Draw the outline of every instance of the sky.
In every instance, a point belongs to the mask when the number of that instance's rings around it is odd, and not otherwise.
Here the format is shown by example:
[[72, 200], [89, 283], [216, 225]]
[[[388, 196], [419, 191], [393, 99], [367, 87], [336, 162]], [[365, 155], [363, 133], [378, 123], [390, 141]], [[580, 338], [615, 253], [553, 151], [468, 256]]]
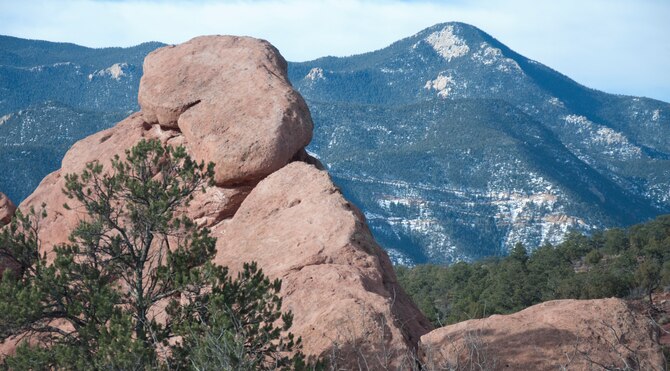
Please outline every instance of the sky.
[[584, 85], [611, 93], [644, 96], [670, 102], [670, 0], [391, 0], [229, 0], [225, 1], [207, 0], [0, 0], [0, 34], [25, 38], [74, 43], [90, 47], [131, 46], [147, 41], [179, 43], [202, 34], [227, 34], [252, 36], [268, 40], [278, 48], [288, 61], [305, 61], [328, 55], [345, 56], [379, 49], [437, 23], [459, 21], [477, 26], [522, 55], [540, 62], [574, 79]]

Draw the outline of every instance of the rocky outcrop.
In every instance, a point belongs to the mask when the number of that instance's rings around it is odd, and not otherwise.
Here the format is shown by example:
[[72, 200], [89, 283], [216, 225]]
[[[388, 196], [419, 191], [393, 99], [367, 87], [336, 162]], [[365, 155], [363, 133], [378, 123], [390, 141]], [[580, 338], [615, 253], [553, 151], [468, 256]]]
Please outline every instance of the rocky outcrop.
[[158, 49], [146, 57], [139, 93], [139, 102], [148, 123], [157, 123], [166, 128], [179, 129], [197, 158], [215, 163], [215, 183], [222, 185], [246, 183], [259, 180], [287, 164], [294, 155], [308, 144], [312, 136], [312, 123], [308, 109], [303, 99], [292, 87], [286, 76], [287, 63], [275, 48], [267, 42], [245, 37], [203, 36], [177, 46]]
[[291, 331], [303, 337], [306, 354], [316, 356], [327, 355], [342, 367], [364, 361], [374, 368], [403, 368], [403, 362], [412, 362], [411, 355], [420, 337], [430, 329], [430, 325], [399, 286], [387, 255], [374, 241], [360, 212], [345, 200], [326, 172], [318, 169], [319, 164], [304, 151], [312, 135], [312, 122], [304, 101], [292, 88], [286, 77], [286, 62], [270, 43], [249, 38], [212, 36], [196, 38], [182, 45], [162, 48], [147, 56], [139, 94], [141, 110], [111, 128], [77, 142], [67, 153], [60, 169], [45, 178], [35, 192], [21, 204], [21, 208], [46, 206], [47, 216], [40, 223], [43, 248], [49, 253], [56, 244], [66, 242], [70, 232], [85, 214], [75, 206], [68, 210], [62, 206], [69, 201], [63, 193], [65, 174], [80, 172], [88, 162], [98, 160], [107, 168], [114, 155], [124, 156], [124, 151], [142, 139], [158, 139], [165, 143], [184, 146], [194, 159], [215, 163], [216, 184], [194, 199], [186, 212], [199, 223], [211, 227], [218, 240], [216, 262], [236, 270], [243, 262], [256, 261], [270, 277], [283, 279], [282, 294], [286, 309], [294, 312], [294, 325]]
[[665, 370], [663, 354], [657, 340], [657, 332], [649, 318], [630, 308], [625, 301], [618, 299], [601, 299], [597, 300], [559, 300], [542, 303], [510, 315], [495, 315], [485, 319], [466, 321], [435, 330], [423, 336], [420, 345], [423, 363], [439, 369], [476, 369], [499, 370], [546, 370], [567, 369], [571, 370], [622, 369]]
[[410, 351], [430, 326], [399, 286], [388, 256], [374, 241], [360, 212], [343, 197], [326, 172], [304, 163], [294, 162], [277, 171], [259, 183], [244, 201], [232, 219], [215, 227], [214, 234], [218, 239], [216, 262], [233, 268], [240, 267], [244, 261], [256, 260], [270, 276], [282, 278], [285, 307], [295, 314], [294, 331], [305, 339], [305, 351], [309, 354], [336, 355], [337, 364], [348, 369], [365, 361], [371, 369], [406, 368], [411, 360]]
[[65, 187], [65, 174], [80, 173], [90, 161], [99, 161], [106, 168], [110, 168], [111, 160], [115, 155], [124, 156], [125, 150], [131, 147], [142, 139], [161, 139], [164, 143], [179, 135], [177, 131], [164, 130], [158, 125], [153, 126], [145, 123], [143, 112], [133, 114], [113, 127], [95, 134], [79, 141], [72, 146], [63, 159], [61, 168], [45, 177], [35, 191], [21, 203], [20, 208], [26, 210], [32, 207], [39, 211], [45, 203], [47, 216], [40, 221], [40, 236], [43, 248], [49, 253], [55, 245], [67, 242], [70, 233], [86, 212], [75, 207], [71, 210], [67, 210], [63, 205], [72, 202], [62, 191]]
[[11, 220], [14, 215], [16, 208], [12, 202], [7, 196], [0, 192], [0, 226], [2, 226], [10, 223]]

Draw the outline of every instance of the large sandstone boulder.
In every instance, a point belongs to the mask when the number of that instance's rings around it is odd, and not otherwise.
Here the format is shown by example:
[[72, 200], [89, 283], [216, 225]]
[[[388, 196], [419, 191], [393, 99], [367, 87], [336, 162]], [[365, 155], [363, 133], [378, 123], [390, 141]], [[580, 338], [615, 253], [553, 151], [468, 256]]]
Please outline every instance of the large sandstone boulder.
[[305, 352], [310, 355], [335, 356], [338, 364], [346, 369], [365, 362], [372, 369], [407, 369], [410, 365], [412, 352], [421, 335], [430, 330], [430, 325], [399, 286], [388, 256], [375, 242], [368, 229], [361, 213], [343, 197], [326, 172], [304, 163], [294, 162], [272, 174], [258, 184], [247, 197], [232, 219], [215, 227], [214, 234], [218, 238], [216, 262], [234, 269], [251, 260], [257, 261], [267, 274], [283, 280], [282, 292], [286, 309], [294, 312], [295, 320], [291, 331], [305, 338]]
[[559, 300], [542, 303], [510, 315], [495, 315], [485, 319], [471, 320], [437, 329], [423, 336], [420, 345], [423, 363], [430, 369], [540, 370], [592, 370], [596, 369], [665, 370], [665, 365], [662, 351], [657, 342], [657, 332], [648, 317], [630, 309], [625, 301], [618, 299], [602, 299], [598, 300]]
[[216, 182], [219, 186], [257, 181], [287, 164], [312, 138], [312, 121], [304, 100], [291, 86], [286, 74], [287, 63], [275, 48], [267, 42], [247, 37], [202, 36], [180, 45], [161, 48], [149, 54], [145, 60], [139, 93], [139, 103], [148, 122], [180, 130], [198, 158], [216, 163]]
[[65, 155], [61, 168], [44, 179], [33, 194], [22, 203], [21, 208], [40, 207], [43, 202], [47, 204], [47, 218], [41, 222], [45, 250], [57, 244], [67, 242], [69, 234], [81, 216], [81, 212], [65, 210], [62, 205], [68, 201], [62, 192], [65, 184], [64, 174], [81, 172], [87, 162], [98, 160], [109, 169], [110, 160], [115, 155], [123, 156], [125, 151], [141, 139], [159, 139], [164, 143], [184, 146], [196, 160], [215, 163], [217, 185], [195, 199], [188, 213], [200, 224], [210, 226], [232, 216], [244, 197], [258, 180], [302, 155], [312, 136], [311, 117], [302, 97], [291, 87], [286, 74], [286, 62], [276, 49], [266, 41], [229, 36], [208, 36], [196, 38], [181, 45], [161, 48], [151, 53], [145, 60], [145, 73], [140, 84], [139, 97], [142, 111], [132, 115], [112, 128], [99, 132], [76, 143]]
[[[86, 214], [63, 194], [66, 173], [80, 173], [88, 162], [100, 161], [107, 170], [114, 155], [123, 157], [126, 150], [143, 138], [183, 146], [195, 159], [215, 162], [216, 184], [194, 199], [186, 212], [200, 224], [211, 227], [218, 240], [216, 262], [237, 268], [244, 262], [256, 260], [269, 276], [282, 279], [285, 308], [294, 312], [294, 333], [303, 337], [306, 354], [314, 356], [328, 355], [337, 365], [351, 365], [365, 362], [375, 369], [386, 367], [401, 368], [413, 361], [412, 353], [420, 337], [430, 329], [430, 325], [399, 286], [387, 255], [374, 241], [360, 212], [344, 199], [327, 174], [310, 164], [320, 165], [303, 150], [311, 138], [312, 122], [304, 101], [291, 87], [286, 76], [286, 62], [268, 42], [247, 38], [217, 36], [197, 38], [179, 46], [162, 48], [147, 57], [139, 94], [142, 109], [111, 128], [79, 141], [68, 151], [59, 170], [47, 176], [33, 193], [19, 207], [25, 209], [46, 204], [47, 217], [39, 222], [42, 247], [50, 258], [55, 244], [67, 242], [70, 232]], [[14, 344], [4, 343], [0, 352], [10, 352]]]

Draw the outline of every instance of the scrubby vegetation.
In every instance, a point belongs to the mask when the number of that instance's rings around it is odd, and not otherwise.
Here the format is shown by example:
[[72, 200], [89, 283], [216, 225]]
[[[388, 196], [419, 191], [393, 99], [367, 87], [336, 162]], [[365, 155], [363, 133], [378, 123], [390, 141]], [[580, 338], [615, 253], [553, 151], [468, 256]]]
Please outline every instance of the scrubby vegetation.
[[495, 314], [502, 314], [514, 312], [544, 301], [569, 298], [586, 299], [613, 297], [646, 297], [651, 301], [651, 293], [670, 283], [670, 214], [649, 222], [624, 229], [612, 229], [587, 236], [576, 233], [569, 234], [565, 242], [556, 246], [546, 245], [529, 254], [524, 246], [518, 244], [505, 258], [493, 258], [473, 263], [460, 262], [449, 266], [421, 265], [410, 268], [401, 266], [396, 267], [399, 280], [423, 312], [438, 326]]

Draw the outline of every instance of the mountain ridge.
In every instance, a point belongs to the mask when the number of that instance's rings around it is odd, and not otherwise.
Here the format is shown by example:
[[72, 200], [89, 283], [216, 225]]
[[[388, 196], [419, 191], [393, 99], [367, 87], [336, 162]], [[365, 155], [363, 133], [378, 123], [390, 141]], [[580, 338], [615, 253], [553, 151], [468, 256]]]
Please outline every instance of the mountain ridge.
[[[45, 65], [55, 63], [71, 61], [72, 55], [80, 55], [78, 59], [81, 64], [88, 64], [93, 61], [92, 65], [102, 64], [101, 59], [109, 58], [107, 54], [112, 55], [116, 52], [125, 51], [132, 53], [139, 51], [146, 50], [150, 51], [166, 44], [154, 41], [145, 42], [129, 47], [111, 47], [93, 48], [67, 42], [57, 42], [33, 39], [25, 39], [17, 37], [5, 35], [0, 35], [0, 65], [18, 67], [35, 66], [40, 63]], [[40, 57], [42, 58], [38, 64], [34, 55], [37, 51], [41, 52]], [[6, 57], [13, 56], [19, 59], [22, 63], [13, 62]], [[142, 58], [138, 61], [141, 65]], [[57, 54], [55, 48], [59, 48]], [[131, 59], [129, 62], [137, 62]]]
[[[536, 213], [534, 217], [575, 221], [569, 228], [564, 225], [559, 232], [547, 232], [540, 221], [518, 221], [512, 206], [503, 212], [512, 218], [510, 222], [497, 221], [486, 248], [470, 242], [459, 250], [470, 251], [455, 259], [480, 256], [474, 250], [497, 251], [496, 237], [505, 223], [527, 224], [508, 228], [504, 251], [516, 242], [524, 242], [531, 246], [560, 241], [559, 236], [574, 228], [584, 231], [610, 226], [631, 224], [668, 211], [668, 197], [661, 191], [670, 181], [667, 161], [670, 148], [661, 138], [670, 133], [667, 113], [670, 107], [667, 103], [643, 98], [611, 95], [585, 87], [557, 71], [522, 56], [478, 28], [461, 23], [440, 23], [377, 51], [350, 57], [330, 57], [289, 65], [289, 74], [294, 84], [310, 104], [316, 125], [324, 125], [326, 140], [316, 138], [309, 149], [330, 165], [335, 179], [345, 177], [333, 159], [341, 158], [354, 149], [332, 142], [339, 132], [348, 130], [329, 117], [355, 116], [350, 110], [359, 110], [357, 120], [390, 132], [401, 129], [403, 125], [382, 112], [370, 113], [384, 106], [409, 106], [417, 102], [456, 102], [466, 99], [480, 100], [482, 106], [461, 114], [479, 122], [504, 128], [520, 120], [536, 121], [556, 138], [552, 151], [565, 152], [562, 158], [572, 164], [570, 169], [560, 164], [541, 167], [540, 175], [560, 180], [548, 183], [562, 191], [552, 196], [569, 209], [582, 203], [581, 210], [556, 214], [556, 210]], [[407, 251], [424, 248], [433, 237], [417, 237], [411, 226], [374, 226], [377, 236], [405, 234], [386, 245]], [[409, 191], [391, 190], [381, 191], [378, 199], [367, 203], [363, 208], [371, 216], [385, 215], [386, 221], [392, 221], [395, 213], [373, 204], [394, 193], [418, 193], [419, 186]], [[514, 204], [513, 198], [531, 200], [540, 193], [526, 189], [519, 192], [503, 187], [479, 184], [478, 195], [496, 191], [511, 192], [512, 197], [502, 203]], [[417, 223], [435, 222], [434, 214], [445, 206], [434, 206], [427, 217], [425, 210], [401, 211], [403, 221], [414, 219]], [[476, 111], [485, 109], [495, 99], [515, 108], [516, 113], [502, 110], [482, 121]], [[628, 114], [637, 112], [636, 105], [647, 110], [647, 123], [653, 130], [641, 129]], [[437, 113], [424, 110], [423, 116], [409, 120], [409, 126], [419, 126], [430, 120], [439, 120]], [[426, 134], [418, 131], [384, 139], [388, 142], [414, 140]], [[361, 184], [344, 186], [345, 192], [376, 193], [370, 187]], [[522, 181], [533, 181], [532, 166], [516, 174]], [[660, 170], [662, 179], [651, 185], [644, 183], [654, 176], [654, 169], [639, 170], [650, 167]], [[476, 175], [494, 182], [496, 174], [484, 171]], [[437, 218], [436, 229], [458, 216]], [[361, 131], [344, 136], [359, 144], [358, 138], [365, 135]], [[499, 163], [513, 169], [521, 169], [510, 159]], [[553, 158], [535, 153], [536, 164]], [[420, 162], [416, 157], [404, 165], [406, 169]], [[433, 196], [425, 196], [422, 201], [440, 203]], [[470, 180], [461, 178], [456, 185], [467, 186]], [[465, 228], [450, 234], [476, 233]], [[381, 159], [365, 169], [382, 167]], [[500, 206], [500, 200], [491, 199], [487, 204]], [[460, 118], [450, 115], [454, 128]], [[428, 261], [446, 261], [437, 256], [432, 256]], [[407, 235], [420, 241], [407, 242]], [[460, 211], [462, 219], [469, 211], [464, 209]], [[470, 134], [468, 141], [481, 140]], [[451, 143], [451, 139], [440, 136], [442, 141]], [[416, 177], [418, 183], [429, 175]], [[503, 147], [494, 156], [502, 156]], [[662, 106], [651, 111], [649, 106]], [[524, 230], [529, 224], [534, 230]], [[440, 112], [446, 118], [449, 112]], [[480, 225], [484, 231], [491, 228]]]
[[[289, 80], [306, 99], [319, 130], [307, 150], [321, 159], [348, 198], [355, 200], [370, 221], [372, 230], [397, 263], [450, 262], [503, 254], [517, 241], [532, 247], [557, 242], [571, 229], [587, 232], [593, 229], [633, 224], [670, 211], [670, 145], [662, 139], [670, 136], [670, 104], [654, 99], [609, 94], [583, 86], [563, 74], [517, 53], [484, 31], [462, 22], [440, 23], [378, 50], [348, 57], [324, 57], [311, 61], [288, 63]], [[153, 44], [148, 42], [130, 50], [114, 48], [104, 50], [120, 58], [101, 57], [98, 65], [82, 71], [68, 64], [45, 78], [53, 80], [43, 98], [16, 94], [18, 81], [40, 82], [30, 74], [19, 75], [0, 65], [0, 90], [13, 92], [9, 103], [0, 101], [1, 138], [8, 138], [9, 126], [29, 137], [40, 131], [33, 123], [17, 121], [17, 112], [30, 106], [42, 111], [50, 99], [73, 109], [69, 117], [87, 117], [78, 111], [97, 111], [100, 117], [76, 120], [72, 128], [111, 126], [113, 118], [137, 109], [136, 94], [142, 67], [127, 61], [141, 60]], [[27, 184], [34, 184], [57, 164], [50, 163], [21, 175]], [[27, 163], [21, 149], [13, 147], [8, 176]], [[0, 179], [0, 188], [17, 202], [31, 190], [13, 190], [7, 180]], [[32, 145], [40, 141], [25, 143], [32, 168], [40, 155]], [[70, 102], [57, 94], [69, 83], [74, 94]], [[51, 160], [63, 155], [64, 149], [49, 150]], [[59, 124], [47, 117], [41, 126], [52, 127]], [[0, 54], [7, 50], [0, 37]], [[10, 150], [0, 144], [0, 152]]]

